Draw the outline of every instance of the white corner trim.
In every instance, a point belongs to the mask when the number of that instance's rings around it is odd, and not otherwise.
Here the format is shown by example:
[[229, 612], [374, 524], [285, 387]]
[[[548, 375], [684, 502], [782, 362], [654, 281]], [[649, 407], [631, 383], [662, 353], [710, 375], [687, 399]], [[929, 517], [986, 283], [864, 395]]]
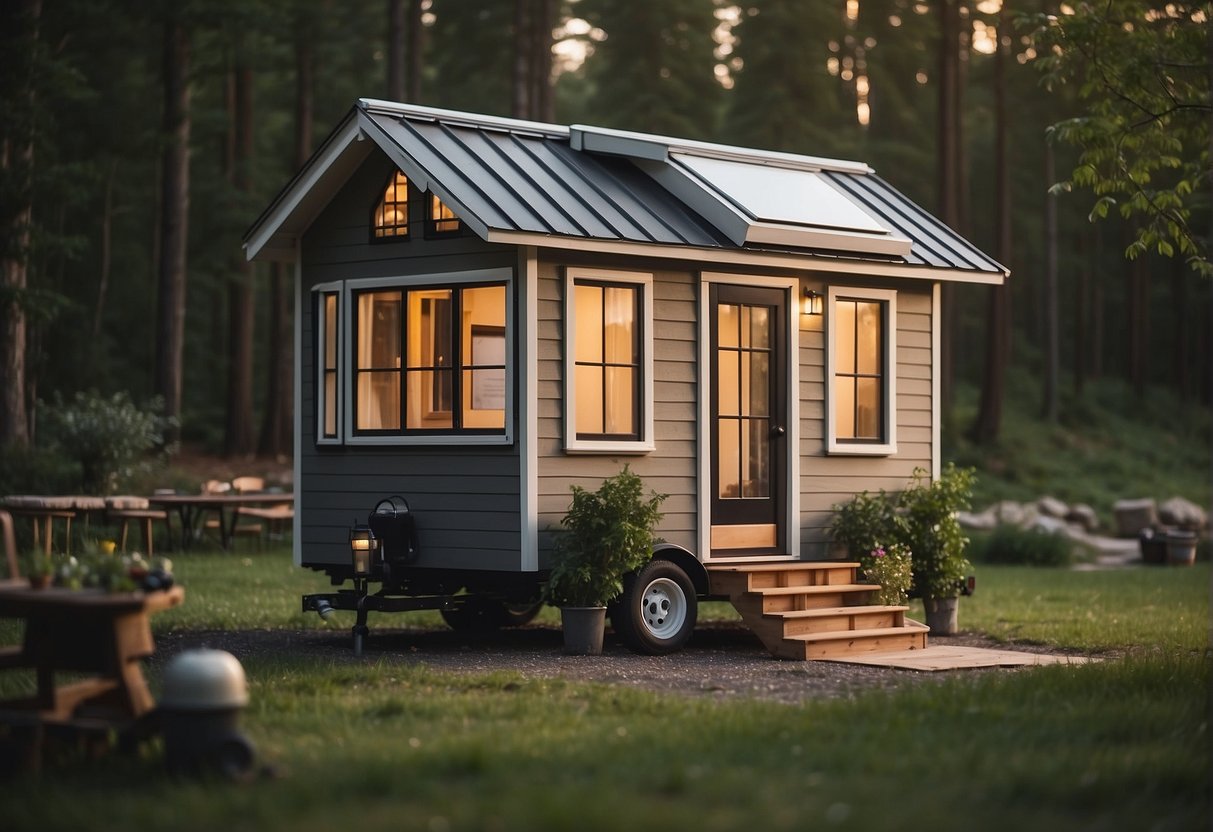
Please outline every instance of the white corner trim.
[[[563, 360], [564, 382], [564, 451], [571, 454], [643, 454], [655, 450], [654, 436], [655, 384], [654, 380], [653, 273], [573, 267], [566, 267], [565, 271], [563, 304], [564, 320], [564, 353]], [[642, 327], [641, 356], [642, 390], [640, 439], [635, 441], [601, 440], [583, 440], [577, 438], [575, 405], [576, 401], [576, 378], [573, 349], [577, 327], [574, 298], [574, 286], [577, 280], [589, 280], [642, 286], [641, 323]]]
[[536, 572], [539, 567], [539, 554], [538, 397], [538, 275], [537, 252], [533, 246], [519, 249], [518, 291], [521, 295], [520, 311], [522, 320], [517, 341], [519, 354], [517, 362], [522, 374], [520, 378], [521, 400], [518, 404], [520, 441], [518, 449], [521, 481], [520, 520], [521, 539], [520, 570], [524, 572]]
[[931, 337], [931, 455], [932, 481], [936, 481], [940, 477], [942, 449], [941, 440], [941, 357], [942, 325], [942, 285], [937, 282], [932, 286]]
[[[830, 285], [827, 290], [826, 317], [824, 324], [825, 368], [825, 405], [826, 453], [832, 455], [873, 456], [889, 456], [897, 453], [897, 400], [896, 373], [897, 351], [897, 292], [893, 290]], [[836, 439], [836, 418], [833, 397], [833, 382], [835, 371], [835, 349], [833, 328], [836, 302], [839, 298], [882, 301], [885, 305], [884, 324], [884, 366], [885, 370], [884, 409], [885, 441], [880, 443], [850, 442]]]

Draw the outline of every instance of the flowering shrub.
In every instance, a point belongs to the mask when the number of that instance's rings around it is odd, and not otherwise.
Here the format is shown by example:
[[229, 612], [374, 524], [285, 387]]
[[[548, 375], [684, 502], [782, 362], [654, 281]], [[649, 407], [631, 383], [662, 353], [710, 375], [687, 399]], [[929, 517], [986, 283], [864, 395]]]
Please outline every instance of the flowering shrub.
[[863, 572], [867, 580], [879, 584], [882, 588], [875, 598], [877, 603], [885, 605], [902, 605], [906, 603], [912, 578], [911, 553], [907, 547], [898, 543], [892, 543], [887, 546], [877, 546], [860, 559]]

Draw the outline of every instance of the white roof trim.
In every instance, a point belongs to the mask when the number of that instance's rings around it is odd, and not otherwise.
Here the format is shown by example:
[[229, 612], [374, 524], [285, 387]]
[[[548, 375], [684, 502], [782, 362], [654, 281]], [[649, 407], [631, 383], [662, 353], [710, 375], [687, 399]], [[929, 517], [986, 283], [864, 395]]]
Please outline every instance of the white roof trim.
[[670, 152], [674, 152], [756, 164], [775, 164], [792, 168], [813, 171], [827, 170], [855, 174], [869, 174], [875, 171], [865, 163], [773, 151], [745, 149], [733, 146], [583, 125], [571, 125], [568, 133], [573, 149], [665, 162]]
[[415, 105], [370, 98], [359, 98], [358, 107], [364, 111], [392, 115], [404, 118], [444, 123], [450, 125], [493, 129], [544, 136], [567, 138], [570, 132], [569, 128], [564, 126], [526, 120], [476, 114], [459, 111]]
[[558, 236], [532, 232], [499, 231], [490, 229], [485, 241], [492, 243], [533, 246], [543, 248], [697, 261], [702, 263], [723, 264], [751, 267], [783, 268], [818, 272], [992, 285], [1002, 285], [1008, 274], [897, 263], [885, 263], [841, 257], [835, 258], [817, 256], [807, 253], [802, 255], [721, 248], [706, 248], [677, 245]]

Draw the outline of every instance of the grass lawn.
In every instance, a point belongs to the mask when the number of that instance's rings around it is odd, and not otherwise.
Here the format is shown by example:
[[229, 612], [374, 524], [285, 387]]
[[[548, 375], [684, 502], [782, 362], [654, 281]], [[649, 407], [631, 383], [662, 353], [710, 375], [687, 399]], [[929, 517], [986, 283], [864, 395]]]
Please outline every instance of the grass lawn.
[[[420, 666], [326, 663], [286, 655], [246, 661], [252, 701], [242, 723], [264, 759], [282, 770], [282, 777], [244, 786], [174, 781], [163, 775], [154, 746], [141, 758], [110, 757], [104, 765], [67, 761], [15, 784], [0, 784], [0, 827], [6, 830], [290, 830], [807, 829], [905, 830], [1208, 829], [1210, 820], [1208, 597], [1209, 565], [1192, 568], [1097, 573], [981, 567], [978, 594], [961, 602], [961, 628], [1088, 651], [1124, 651], [1125, 657], [1083, 666], [1053, 666], [1013, 672], [966, 672], [858, 697], [794, 706], [656, 695], [628, 688], [529, 678], [521, 674], [443, 675]], [[317, 626], [298, 612], [300, 592], [323, 590], [324, 578], [292, 569], [284, 553], [247, 556], [192, 554], [175, 558], [177, 575], [188, 589], [185, 606], [157, 618], [157, 630]], [[391, 625], [437, 626], [435, 619], [411, 614]]]

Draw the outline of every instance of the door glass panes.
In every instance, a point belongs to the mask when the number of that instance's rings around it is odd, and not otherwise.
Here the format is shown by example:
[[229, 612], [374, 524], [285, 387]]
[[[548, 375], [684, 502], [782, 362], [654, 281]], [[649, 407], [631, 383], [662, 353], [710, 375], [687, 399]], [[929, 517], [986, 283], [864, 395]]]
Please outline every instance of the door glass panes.
[[717, 309], [717, 353], [716, 357], [718, 498], [739, 499], [770, 496], [770, 444], [772, 387], [771, 370], [773, 337], [771, 308], [764, 306], [740, 304], [718, 304]]

